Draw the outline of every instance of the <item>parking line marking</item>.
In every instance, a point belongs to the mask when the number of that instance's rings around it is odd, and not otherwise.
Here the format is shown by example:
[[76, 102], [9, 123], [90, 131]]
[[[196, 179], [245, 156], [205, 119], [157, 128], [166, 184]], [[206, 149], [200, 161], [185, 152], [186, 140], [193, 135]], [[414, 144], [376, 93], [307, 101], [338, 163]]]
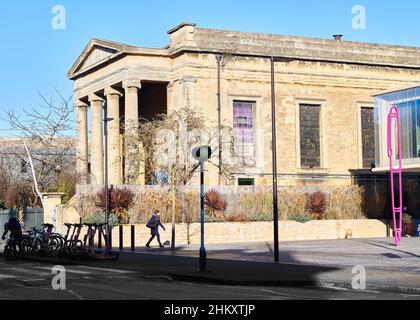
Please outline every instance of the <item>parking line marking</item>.
[[[92, 273], [90, 272], [80, 271], [68, 269], [65, 269], [66, 273], [72, 273], [77, 274], [88, 275]], [[45, 270], [52, 270], [52, 268], [44, 267], [36, 267], [34, 268]]]
[[132, 274], [137, 272], [124, 270], [117, 269], [113, 269], [101, 268], [85, 266], [75, 266], [78, 268], [86, 269], [90, 270], [99, 271], [104, 271], [113, 273], [126, 274]]
[[0, 280], [9, 279], [14, 279], [18, 278], [17, 276], [7, 275], [0, 274]]

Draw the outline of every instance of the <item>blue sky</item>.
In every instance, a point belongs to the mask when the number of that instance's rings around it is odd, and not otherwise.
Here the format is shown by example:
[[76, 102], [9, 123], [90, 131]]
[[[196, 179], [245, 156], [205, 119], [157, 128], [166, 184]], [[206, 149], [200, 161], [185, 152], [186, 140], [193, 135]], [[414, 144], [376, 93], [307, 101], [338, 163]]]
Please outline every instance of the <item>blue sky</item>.
[[[39, 93], [47, 97], [54, 96], [55, 88], [68, 97], [72, 92], [72, 83], [66, 78], [67, 72], [91, 37], [107, 39], [130, 44], [148, 47], [162, 47], [168, 43], [166, 31], [184, 21], [195, 22], [201, 27], [237, 30], [243, 31], [330, 38], [332, 34], [343, 33], [345, 40], [420, 46], [420, 2], [416, 0], [384, 1], [374, 0], [328, 0], [320, 1], [306, 0], [294, 1], [272, 0], [161, 0], [157, 1], [131, 0], [108, 1], [104, 0], [36, 0], [20, 0], [19, 2], [7, 1], [0, 1], [0, 39], [2, 44], [0, 52], [1, 69], [0, 84], [0, 118], [2, 118], [5, 110], [14, 109], [18, 112], [23, 108], [31, 108], [40, 105]], [[363, 5], [367, 11], [367, 30], [352, 30], [352, 8], [356, 5]], [[51, 26], [53, 15], [51, 11], [55, 5], [62, 5], [66, 8], [67, 22], [66, 30], [54, 30]], [[0, 136], [10, 134], [6, 129], [8, 125], [0, 119]]]

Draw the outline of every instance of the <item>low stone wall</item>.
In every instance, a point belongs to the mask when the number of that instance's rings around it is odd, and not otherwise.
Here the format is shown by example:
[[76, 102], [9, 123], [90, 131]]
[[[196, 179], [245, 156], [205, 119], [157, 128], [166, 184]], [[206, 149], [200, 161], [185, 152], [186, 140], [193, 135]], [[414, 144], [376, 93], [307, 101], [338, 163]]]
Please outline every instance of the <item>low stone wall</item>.
[[[307, 223], [301, 223], [289, 221], [281, 221], [279, 224], [279, 231], [280, 241], [326, 240], [333, 240], [351, 238], [378, 238], [387, 237], [387, 227], [384, 222], [377, 220], [333, 220], [331, 221], [311, 221]], [[206, 223], [205, 228], [206, 244], [228, 243], [273, 241], [273, 223], [269, 222], [254, 222], [252, 223]], [[176, 245], [195, 244], [200, 244], [200, 224], [184, 225], [180, 224], [176, 226]], [[150, 237], [150, 229], [143, 225], [135, 225], [135, 242], [136, 246], [144, 246], [147, 241]], [[131, 226], [123, 226], [123, 239], [125, 248], [131, 248]], [[171, 241], [172, 225], [165, 225], [166, 231], [161, 230], [161, 237], [162, 241]], [[113, 247], [119, 247], [119, 241], [120, 227], [113, 228]]]

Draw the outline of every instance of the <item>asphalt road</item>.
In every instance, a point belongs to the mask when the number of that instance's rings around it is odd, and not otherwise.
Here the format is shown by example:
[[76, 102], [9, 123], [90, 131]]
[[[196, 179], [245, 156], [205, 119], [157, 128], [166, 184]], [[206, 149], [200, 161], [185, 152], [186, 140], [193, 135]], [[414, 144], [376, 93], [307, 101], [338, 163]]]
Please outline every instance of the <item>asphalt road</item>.
[[197, 283], [179, 282], [163, 276], [156, 276], [151, 277], [146, 274], [128, 270], [80, 266], [66, 266], [66, 290], [59, 291], [52, 289], [52, 280], [55, 275], [52, 271], [53, 265], [49, 264], [23, 261], [7, 261], [0, 257], [0, 300], [90, 300], [94, 299], [105, 300], [237, 300], [294, 300], [317, 299], [350, 300], [401, 299], [420, 299], [420, 296], [360, 291], [351, 291], [340, 288], [323, 289], [317, 288], [255, 287], [226, 286], [212, 285]]

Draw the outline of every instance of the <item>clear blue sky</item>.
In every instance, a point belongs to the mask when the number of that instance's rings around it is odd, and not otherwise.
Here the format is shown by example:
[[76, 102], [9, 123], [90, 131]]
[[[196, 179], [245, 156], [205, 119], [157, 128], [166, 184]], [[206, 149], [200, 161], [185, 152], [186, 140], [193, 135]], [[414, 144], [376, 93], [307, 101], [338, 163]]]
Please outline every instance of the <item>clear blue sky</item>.
[[[37, 106], [40, 102], [39, 92], [48, 97], [54, 95], [55, 88], [66, 95], [71, 95], [73, 85], [66, 77], [67, 72], [91, 37], [107, 39], [130, 44], [149, 47], [162, 47], [168, 43], [166, 31], [184, 21], [195, 22], [201, 27], [226, 29], [255, 32], [330, 38], [332, 34], [343, 33], [346, 40], [420, 46], [420, 4], [418, 0], [383, 1], [375, 0], [321, 0], [317, 1], [309, 0], [292, 1], [274, 0], [165, 0], [154, 1], [134, 0], [110, 1], [106, 0], [23, 0], [19, 1], [0, 1], [0, 40], [2, 45], [0, 51], [1, 70], [0, 83], [0, 113], [11, 108], [18, 110]], [[361, 4], [367, 9], [367, 30], [352, 30], [352, 7]], [[67, 12], [67, 30], [55, 30], [50, 26], [53, 15], [51, 11], [54, 5], [63, 5]], [[0, 120], [0, 135], [8, 134], [5, 123]]]

